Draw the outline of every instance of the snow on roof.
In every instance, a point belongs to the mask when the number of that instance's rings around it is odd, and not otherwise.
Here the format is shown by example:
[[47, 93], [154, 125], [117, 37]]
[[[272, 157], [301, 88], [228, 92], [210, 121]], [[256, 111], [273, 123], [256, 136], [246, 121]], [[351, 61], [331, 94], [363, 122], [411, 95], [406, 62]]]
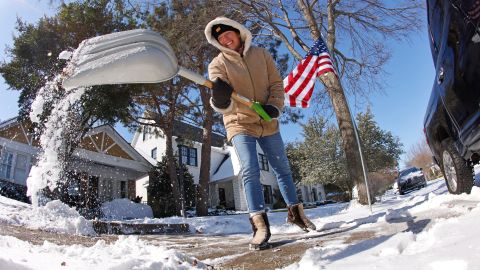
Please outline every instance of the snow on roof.
[[211, 182], [214, 182], [222, 180], [238, 175], [240, 171], [240, 165], [234, 149], [233, 147], [229, 146], [228, 145], [226, 149], [229, 153], [229, 154], [228, 158], [223, 161], [220, 166], [211, 178]]
[[221, 165], [211, 178], [211, 182], [214, 182], [229, 178], [233, 176], [234, 176], [232, 164], [231, 157], [228, 157]]
[[0, 128], [3, 128], [8, 126], [17, 122], [17, 117], [13, 117], [6, 120], [2, 121], [0, 121]]

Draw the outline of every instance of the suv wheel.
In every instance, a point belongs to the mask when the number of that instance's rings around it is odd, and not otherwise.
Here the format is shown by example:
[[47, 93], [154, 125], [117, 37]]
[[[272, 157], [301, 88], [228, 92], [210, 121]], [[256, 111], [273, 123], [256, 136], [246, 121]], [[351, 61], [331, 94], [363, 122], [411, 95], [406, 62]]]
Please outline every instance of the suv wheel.
[[473, 167], [468, 164], [460, 155], [454, 145], [452, 139], [447, 139], [442, 142], [442, 170], [449, 192], [453, 194], [470, 193], [473, 185]]

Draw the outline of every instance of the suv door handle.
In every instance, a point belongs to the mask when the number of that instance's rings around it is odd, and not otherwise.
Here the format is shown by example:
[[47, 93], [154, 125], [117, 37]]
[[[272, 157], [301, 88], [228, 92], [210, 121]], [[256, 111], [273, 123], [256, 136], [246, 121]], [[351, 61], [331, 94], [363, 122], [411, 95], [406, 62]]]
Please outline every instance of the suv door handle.
[[437, 82], [438, 84], [442, 84], [444, 80], [445, 76], [444, 72], [444, 68], [442, 67], [441, 66], [438, 72], [437, 78]]

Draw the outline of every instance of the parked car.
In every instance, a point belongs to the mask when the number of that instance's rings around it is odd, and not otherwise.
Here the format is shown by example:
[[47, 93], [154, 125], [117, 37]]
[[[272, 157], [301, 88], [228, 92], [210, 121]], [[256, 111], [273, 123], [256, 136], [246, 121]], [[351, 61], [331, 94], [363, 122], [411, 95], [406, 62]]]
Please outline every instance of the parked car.
[[427, 186], [426, 178], [425, 177], [421, 168], [412, 167], [399, 171], [397, 181], [398, 191], [400, 195], [406, 194], [405, 193], [405, 192], [410, 190], [423, 188], [423, 187]]
[[480, 146], [480, 17], [480, 2], [473, 0], [427, 0], [428, 28], [430, 36], [431, 51], [436, 72], [436, 76], [424, 120], [424, 132], [435, 161], [440, 167], [444, 175], [449, 192], [454, 194], [469, 193], [473, 185], [473, 165], [479, 162]]
[[342, 202], [346, 202], [350, 201], [349, 195], [345, 192], [341, 191], [338, 191], [334, 192], [330, 192], [326, 194], [326, 201]]

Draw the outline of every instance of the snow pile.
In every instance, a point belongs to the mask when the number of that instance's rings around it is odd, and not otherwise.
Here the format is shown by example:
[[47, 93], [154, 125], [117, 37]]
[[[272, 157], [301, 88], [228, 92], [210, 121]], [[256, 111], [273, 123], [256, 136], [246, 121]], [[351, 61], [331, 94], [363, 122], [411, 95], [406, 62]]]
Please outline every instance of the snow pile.
[[115, 220], [119, 220], [138, 219], [147, 217], [148, 218], [153, 218], [153, 212], [150, 206], [143, 204], [139, 203], [135, 203], [128, 199], [124, 198], [125, 199], [116, 199], [112, 201], [103, 203], [101, 207], [102, 212], [104, 216], [103, 219]]
[[480, 247], [477, 242], [480, 238], [480, 210], [478, 208], [463, 216], [435, 223], [432, 227], [416, 235], [412, 232], [408, 232], [366, 240], [356, 245], [349, 245], [343, 244], [318, 247], [308, 250], [301, 261], [285, 268], [290, 270], [297, 269], [327, 269], [331, 270], [364, 269], [386, 269], [390, 270], [419, 269], [435, 270], [452, 269], [460, 270], [477, 269], [480, 264]]
[[80, 245], [69, 245], [71, 246], [58, 245], [45, 241], [43, 245], [38, 246], [7, 236], [0, 236], [0, 269], [16, 269], [20, 270], [29, 269], [82, 269], [97, 270], [110, 269], [121, 270], [140, 269], [144, 270], [167, 269], [206, 269], [207, 266], [193, 258], [187, 256], [177, 251], [161, 246], [154, 246], [133, 236], [125, 237], [120, 237], [116, 242], [109, 244], [102, 240], [98, 241], [94, 246], [88, 247]]
[[76, 211], [75, 209], [71, 208], [58, 200], [50, 201], [43, 207], [32, 208], [32, 213], [36, 218], [38, 228], [40, 228], [44, 230], [70, 234], [91, 235], [95, 235], [91, 222], [87, 220]]
[[57, 200], [49, 202], [44, 206], [38, 207], [33, 207], [28, 204], [20, 202], [0, 196], [0, 220], [1, 222], [13, 225], [22, 226], [32, 229], [39, 229], [52, 232], [81, 235], [95, 235], [91, 221], [88, 221], [75, 210]]
[[[369, 212], [369, 207], [346, 203], [327, 205], [305, 211], [320, 231], [302, 234], [300, 229], [285, 222], [286, 212], [268, 212], [272, 234], [271, 242], [279, 243], [278, 237], [292, 240], [292, 244], [307, 240], [305, 236], [318, 240], [318, 245], [306, 251], [302, 259], [285, 269], [322, 269], [343, 270], [372, 269], [393, 270], [414, 269], [441, 270], [445, 269], [476, 270], [480, 264], [480, 246], [476, 243], [480, 242], [480, 188], [474, 187], [471, 194], [454, 195], [448, 194], [443, 178], [429, 182], [428, 187], [400, 196], [389, 190], [373, 207], [373, 213]], [[194, 236], [191, 240], [182, 236], [152, 236], [147, 237], [150, 242], [141, 241], [136, 237], [121, 237], [117, 242], [108, 244], [100, 240], [91, 248], [75, 245], [61, 246], [46, 242], [40, 246], [35, 246], [12, 237], [0, 236], [0, 269], [191, 269], [205, 266], [179, 251], [186, 246], [196, 245]], [[0, 222], [32, 227], [47, 227], [45, 223], [51, 223], [50, 230], [59, 231], [69, 225], [55, 219], [66, 218], [74, 225], [78, 217], [75, 212], [57, 201], [52, 202], [43, 207], [34, 209], [29, 205], [0, 197]], [[186, 218], [176, 217], [157, 219], [129, 220], [134, 223], [189, 223], [193, 233], [205, 235], [219, 234], [225, 235], [225, 241], [232, 241], [231, 234], [240, 234], [233, 237], [246, 245], [252, 236], [247, 214]], [[224, 263], [247, 254], [239, 252], [218, 257], [217, 245], [207, 242], [204, 254], [213, 256], [203, 261], [212, 264]], [[171, 243], [170, 238], [181, 238], [185, 246]], [[111, 208], [122, 207], [123, 201], [112, 202]], [[302, 240], [295, 240], [300, 236]]]
[[428, 193], [428, 199], [424, 202], [416, 206], [409, 211], [413, 214], [423, 211], [428, 211], [431, 209], [450, 208], [455, 207], [455, 211], [456, 210], [460, 212], [466, 213], [470, 212], [469, 206], [467, 203], [467, 207], [460, 207], [456, 206], [456, 202], [465, 201], [480, 201], [480, 188], [474, 186], [472, 189], [471, 194], [465, 194], [465, 193], [458, 195], [447, 194], [443, 195], [438, 195], [434, 193]]
[[[339, 215], [330, 218], [343, 221], [337, 222], [337, 227], [342, 227], [363, 223], [359, 228], [378, 228], [382, 222], [388, 227], [390, 223], [397, 223], [426, 224], [425, 228], [416, 234], [410, 230], [401, 233], [388, 235], [382, 235], [355, 243], [347, 244], [343, 242], [332, 243], [307, 250], [304, 256], [300, 261], [285, 268], [289, 270], [304, 269], [329, 269], [336, 270], [363, 269], [367, 270], [372, 269], [394, 270], [413, 269], [441, 270], [446, 269], [475, 270], [480, 264], [480, 259], [477, 255], [480, 251], [480, 247], [477, 243], [480, 239], [480, 188], [473, 187], [471, 194], [452, 195], [447, 193], [443, 178], [429, 182], [429, 189], [424, 189], [414, 192], [409, 196], [397, 196], [390, 194], [391, 198], [383, 198], [382, 203], [374, 205], [374, 214], [364, 218], [359, 218], [362, 212], [360, 208], [349, 208], [339, 214], [349, 214], [349, 220]], [[415, 220], [422, 213], [431, 215], [431, 219]], [[439, 213], [447, 212], [452, 214], [446, 218], [435, 218]], [[459, 217], [450, 217], [454, 212]]]

